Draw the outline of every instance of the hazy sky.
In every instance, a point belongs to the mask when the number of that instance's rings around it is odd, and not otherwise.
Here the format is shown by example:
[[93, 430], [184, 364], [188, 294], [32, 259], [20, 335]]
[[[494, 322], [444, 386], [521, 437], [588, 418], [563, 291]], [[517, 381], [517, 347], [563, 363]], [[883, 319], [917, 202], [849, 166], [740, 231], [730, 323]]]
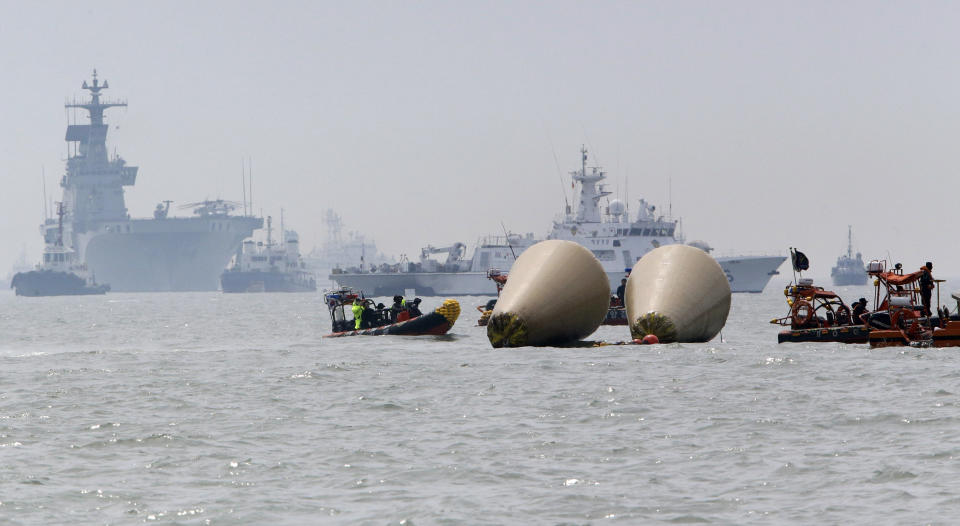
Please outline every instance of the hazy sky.
[[126, 99], [130, 108], [109, 110], [109, 147], [141, 170], [136, 186], [125, 191], [130, 214], [147, 217], [163, 198], [181, 204], [206, 198], [241, 199], [241, 158], [253, 158], [255, 208], [277, 216], [281, 207], [307, 250], [323, 239], [322, 210], [336, 208], [350, 228], [363, 232], [388, 254], [417, 253], [420, 246], [464, 241], [471, 247], [479, 236], [507, 229], [544, 235], [561, 207], [583, 143], [609, 172], [611, 189], [667, 207], [671, 185], [673, 214], [682, 218], [688, 240], [705, 239], [722, 252], [785, 252], [789, 245], [805, 249], [817, 274], [825, 275], [845, 246], [847, 223], [866, 258], [890, 256], [912, 268], [931, 258], [941, 274], [960, 275], [960, 244], [955, 242], [960, 126], [960, 5], [955, 2], [412, 2], [2, 2], [0, 25], [2, 225], [0, 273], [5, 273], [25, 244], [32, 261], [40, 255], [41, 169], [45, 170], [49, 193], [59, 199], [57, 182], [64, 171], [65, 99], [76, 95], [94, 67], [111, 86], [106, 95]]

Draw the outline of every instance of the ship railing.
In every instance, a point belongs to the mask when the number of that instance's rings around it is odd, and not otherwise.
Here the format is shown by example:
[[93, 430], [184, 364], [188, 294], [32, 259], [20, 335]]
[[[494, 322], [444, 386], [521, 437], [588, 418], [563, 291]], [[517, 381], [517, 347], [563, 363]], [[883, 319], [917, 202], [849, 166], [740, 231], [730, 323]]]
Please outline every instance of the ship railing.
[[714, 257], [725, 257], [729, 258], [740, 257], [785, 257], [787, 256], [777, 251], [752, 250], [754, 251], [736, 251], [728, 249], [721, 251], [714, 249], [711, 255]]

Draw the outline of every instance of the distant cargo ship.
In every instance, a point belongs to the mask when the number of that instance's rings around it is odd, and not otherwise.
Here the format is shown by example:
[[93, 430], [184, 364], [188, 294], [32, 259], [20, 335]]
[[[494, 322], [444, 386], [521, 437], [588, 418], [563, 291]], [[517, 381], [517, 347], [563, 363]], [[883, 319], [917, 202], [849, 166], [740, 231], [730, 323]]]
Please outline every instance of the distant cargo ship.
[[[66, 172], [60, 183], [67, 212], [65, 235], [79, 258], [101, 282], [110, 283], [112, 291], [193, 291], [218, 290], [221, 273], [242, 241], [263, 225], [263, 219], [247, 215], [238, 216], [230, 214], [238, 205], [224, 200], [206, 201], [192, 204], [194, 217], [169, 217], [169, 200], [158, 205], [153, 218], [132, 219], [125, 205], [123, 186], [135, 185], [138, 169], [116, 155], [109, 157], [106, 142], [108, 127], [104, 122], [104, 111], [110, 108], [127, 106], [126, 102], [101, 100], [101, 91], [109, 87], [106, 81], [101, 84], [94, 69], [92, 83], [83, 82], [82, 88], [89, 91], [91, 99], [69, 102], [65, 108], [88, 111], [90, 124], [68, 124], [65, 138], [69, 146]], [[55, 222], [48, 220], [43, 227], [45, 242], [49, 244], [57, 236]]]
[[[625, 202], [614, 199], [602, 210], [600, 200], [610, 195], [601, 183], [607, 176], [597, 166], [588, 172], [586, 149], [581, 149], [582, 162], [581, 169], [571, 173], [573, 180], [580, 185], [579, 203], [575, 211], [568, 205], [563, 216], [554, 222], [547, 239], [558, 239], [574, 241], [591, 250], [605, 268], [613, 291], [637, 260], [652, 249], [663, 245], [685, 243], [678, 221], [658, 213], [654, 207], [641, 198], [639, 210], [632, 221]], [[419, 262], [408, 262], [371, 268], [335, 268], [329, 278], [342, 286], [376, 295], [390, 295], [414, 288], [419, 295], [494, 295], [496, 290], [486, 273], [491, 269], [507, 271], [521, 252], [538, 241], [532, 234], [521, 235], [507, 234], [503, 237], [492, 237], [481, 240], [470, 259], [465, 258], [465, 246], [462, 242], [438, 249], [428, 246], [422, 250]], [[715, 257], [725, 272], [733, 292], [761, 292], [786, 258], [780, 255]], [[446, 261], [440, 263], [429, 256], [435, 253], [447, 253]], [[688, 243], [709, 252], [713, 249], [702, 241]]]
[[863, 285], [867, 283], [868, 277], [861, 253], [859, 251], [854, 255], [852, 247], [852, 227], [848, 225], [848, 246], [846, 254], [838, 257], [836, 266], [832, 268], [831, 273], [832, 281], [835, 286], [858, 285]]

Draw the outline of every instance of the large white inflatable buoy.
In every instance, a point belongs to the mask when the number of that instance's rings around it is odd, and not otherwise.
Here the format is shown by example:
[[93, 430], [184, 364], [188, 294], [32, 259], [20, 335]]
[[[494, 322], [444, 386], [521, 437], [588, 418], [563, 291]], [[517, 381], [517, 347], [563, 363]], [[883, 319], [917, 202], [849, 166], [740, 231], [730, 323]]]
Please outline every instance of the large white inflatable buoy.
[[513, 265], [487, 326], [487, 335], [493, 347], [540, 346], [562, 344], [579, 340], [593, 333], [605, 318], [610, 303], [610, 288], [607, 276], [602, 266], [589, 250], [572, 241], [548, 240], [537, 243], [523, 252]]
[[718, 262], [701, 249], [683, 245], [668, 245], [653, 250], [645, 255], [634, 265], [626, 286], [625, 304], [632, 338], [640, 339], [649, 334], [655, 335], [661, 343], [676, 342], [707, 342], [718, 334], [725, 324], [731, 304], [731, 290], [726, 275]]

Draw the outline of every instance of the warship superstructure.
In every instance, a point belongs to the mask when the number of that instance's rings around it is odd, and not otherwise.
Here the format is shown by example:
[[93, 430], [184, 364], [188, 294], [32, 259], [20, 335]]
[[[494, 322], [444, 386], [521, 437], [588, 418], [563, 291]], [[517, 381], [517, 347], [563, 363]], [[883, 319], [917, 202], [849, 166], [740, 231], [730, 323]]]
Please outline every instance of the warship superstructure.
[[[568, 204], [563, 214], [553, 221], [551, 230], [546, 238], [573, 241], [589, 249], [604, 267], [614, 291], [637, 260], [650, 251], [660, 246], [685, 242], [679, 221], [659, 213], [654, 206], [641, 198], [639, 209], [633, 220], [625, 203], [615, 198], [604, 207], [599, 203], [610, 194], [602, 184], [607, 175], [598, 167], [587, 169], [587, 153], [585, 147], [581, 152], [582, 160], [581, 169], [571, 172], [572, 180], [580, 185], [579, 202], [575, 209]], [[329, 278], [340, 285], [378, 295], [398, 294], [405, 289], [415, 289], [419, 295], [493, 295], [496, 286], [488, 277], [489, 272], [508, 271], [519, 254], [538, 241], [532, 234], [520, 235], [507, 234], [500, 238], [487, 238], [478, 243], [471, 258], [465, 258], [465, 246], [461, 243], [438, 249], [429, 246], [423, 249], [419, 263], [408, 262], [377, 268], [335, 268]], [[715, 256], [728, 279], [733, 292], [760, 293], [787, 257], [779, 255]], [[690, 245], [711, 253], [712, 248], [703, 241], [690, 241]], [[437, 252], [448, 254], [445, 262], [434, 261], [428, 257]]]
[[848, 245], [846, 254], [838, 257], [836, 266], [831, 269], [831, 275], [832, 281], [835, 286], [857, 285], [865, 285], [868, 280], [867, 271], [860, 252], [853, 254], [852, 241], [852, 226], [848, 226]]
[[[168, 201], [158, 205], [153, 218], [131, 218], [125, 205], [123, 186], [135, 186], [138, 169], [117, 155], [109, 156], [106, 144], [108, 125], [103, 121], [106, 109], [127, 106], [126, 102], [101, 98], [101, 91], [109, 87], [107, 82], [100, 82], [94, 69], [92, 82], [83, 82], [82, 88], [88, 91], [90, 98], [66, 103], [65, 108], [87, 111], [90, 124], [68, 124], [65, 138], [69, 146], [66, 172], [60, 182], [67, 211], [70, 237], [69, 244], [99, 280], [110, 284], [113, 291], [212, 291], [218, 289], [220, 275], [243, 240], [263, 225], [263, 219], [247, 215], [231, 215], [237, 205], [221, 200], [199, 202], [189, 206], [193, 211], [193, 217], [170, 217]], [[45, 241], [49, 244], [56, 234], [56, 227], [48, 221], [44, 226]]]

